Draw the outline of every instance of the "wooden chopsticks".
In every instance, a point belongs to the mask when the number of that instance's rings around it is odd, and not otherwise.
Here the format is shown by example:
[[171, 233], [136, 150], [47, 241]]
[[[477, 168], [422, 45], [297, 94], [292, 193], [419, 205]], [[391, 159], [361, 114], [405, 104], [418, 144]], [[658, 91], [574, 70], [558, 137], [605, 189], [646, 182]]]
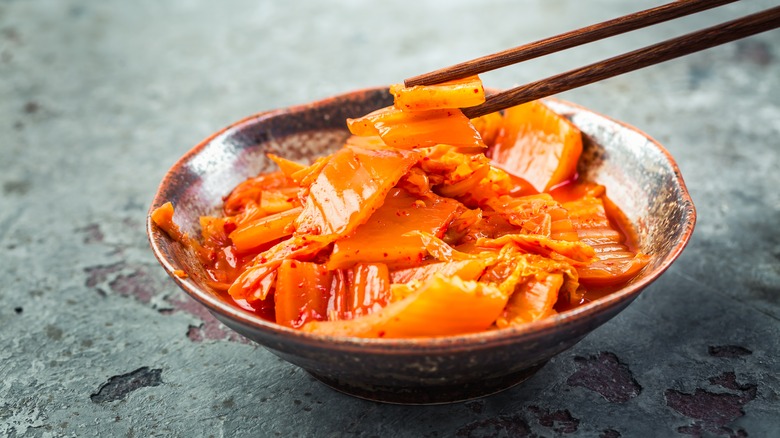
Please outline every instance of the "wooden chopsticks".
[[482, 73], [556, 52], [645, 27], [738, 1], [739, 0], [680, 0], [657, 7], [634, 13], [534, 42], [461, 63], [432, 72], [412, 77], [404, 81], [406, 86], [429, 85]]
[[[759, 33], [780, 27], [780, 6], [675, 38], [505, 91], [488, 97], [485, 103], [478, 106], [463, 109], [464, 114], [472, 118], [585, 85]], [[681, 0], [669, 4], [639, 12], [543, 40], [407, 79], [404, 84], [408, 86], [433, 84], [481, 73], [583, 44], [736, 1], [732, 0]]]

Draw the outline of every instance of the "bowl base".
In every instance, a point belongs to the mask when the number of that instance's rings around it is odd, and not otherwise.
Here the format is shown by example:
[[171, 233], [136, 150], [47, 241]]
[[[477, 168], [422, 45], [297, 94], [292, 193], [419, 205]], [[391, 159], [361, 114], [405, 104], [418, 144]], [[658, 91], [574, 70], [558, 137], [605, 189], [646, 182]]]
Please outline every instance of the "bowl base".
[[324, 376], [308, 372], [316, 379], [330, 388], [348, 395], [376, 402], [407, 405], [427, 405], [457, 403], [487, 396], [509, 389], [527, 380], [543, 367], [547, 361], [541, 363], [514, 373], [494, 378], [481, 380], [475, 383], [464, 383], [421, 387], [405, 386], [359, 385], [334, 378]]

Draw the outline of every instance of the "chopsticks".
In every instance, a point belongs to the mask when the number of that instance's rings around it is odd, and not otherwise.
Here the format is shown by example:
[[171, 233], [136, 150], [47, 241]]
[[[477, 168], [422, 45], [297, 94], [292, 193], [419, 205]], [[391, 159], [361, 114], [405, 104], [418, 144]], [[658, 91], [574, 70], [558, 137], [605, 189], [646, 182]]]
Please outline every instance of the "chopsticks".
[[520, 46], [464, 62], [445, 68], [413, 77], [405, 80], [405, 85], [409, 87], [417, 85], [430, 85], [477, 74], [489, 71], [602, 39], [638, 29], [738, 1], [739, 0], [682, 0], [627, 15]]
[[[780, 6], [707, 28], [607, 59], [489, 96], [484, 103], [478, 106], [463, 109], [464, 114], [472, 118], [585, 85], [739, 39], [780, 27]], [[407, 79], [404, 84], [408, 86], [433, 84], [474, 75], [583, 44], [732, 2], [737, 0], [689, 0], [671, 3], [566, 33], [550, 38]]]

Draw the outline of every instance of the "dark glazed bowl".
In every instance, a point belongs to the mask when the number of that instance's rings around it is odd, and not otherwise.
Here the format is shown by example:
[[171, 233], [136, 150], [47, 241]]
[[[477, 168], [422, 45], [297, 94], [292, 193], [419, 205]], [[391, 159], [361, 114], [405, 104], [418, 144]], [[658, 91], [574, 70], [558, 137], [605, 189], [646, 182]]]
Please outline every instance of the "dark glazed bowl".
[[[546, 363], [553, 356], [569, 348], [621, 311], [670, 266], [688, 243], [695, 224], [695, 210], [678, 169], [668, 152], [659, 144], [638, 130], [566, 102], [548, 99], [551, 108], [571, 119], [586, 135], [580, 173], [586, 179], [605, 185], [610, 198], [622, 209], [637, 230], [642, 250], [652, 256], [650, 264], [630, 284], [611, 294], [574, 309], [528, 325], [498, 331], [439, 338], [401, 339], [367, 339], [330, 337], [308, 334], [276, 325], [230, 303], [229, 299], [207, 286], [205, 272], [187, 249], [171, 239], [149, 220], [147, 224], [148, 237], [156, 257], [178, 285], [227, 326], [293, 364], [298, 365], [329, 386], [358, 397], [387, 402], [418, 404], [453, 402], [488, 395], [521, 383]], [[218, 212], [224, 195], [243, 179], [274, 168], [264, 154], [271, 152], [293, 160], [305, 161], [339, 148], [348, 135], [344, 120], [393, 103], [385, 87], [357, 91], [307, 105], [261, 113], [238, 122], [206, 139], [181, 158], [167, 173], [154, 198], [151, 210], [170, 200], [175, 205], [175, 221], [189, 235], [198, 235], [198, 217]], [[172, 273], [179, 268], [190, 275], [183, 280]]]

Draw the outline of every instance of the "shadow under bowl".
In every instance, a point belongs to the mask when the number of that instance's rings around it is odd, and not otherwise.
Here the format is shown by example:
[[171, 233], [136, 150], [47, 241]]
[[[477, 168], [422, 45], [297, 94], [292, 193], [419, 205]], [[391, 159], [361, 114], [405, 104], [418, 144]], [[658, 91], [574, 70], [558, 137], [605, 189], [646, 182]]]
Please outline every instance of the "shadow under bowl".
[[[639, 130], [564, 101], [549, 99], [545, 102], [580, 128], [584, 136], [584, 150], [579, 165], [580, 177], [606, 186], [610, 199], [620, 207], [637, 231], [641, 250], [652, 257], [646, 269], [621, 289], [586, 304], [527, 325], [488, 332], [437, 338], [399, 339], [366, 339], [312, 335], [277, 325], [235, 305], [229, 298], [207, 286], [207, 275], [194, 254], [148, 220], [147, 231], [153, 252], [170, 276], [188, 294], [215, 315], [222, 323], [338, 390], [359, 397], [384, 402], [410, 404], [446, 403], [476, 398], [507, 389], [527, 379], [555, 355], [567, 349], [620, 312], [668, 268], [681, 253], [691, 237], [697, 215], [676, 163], [662, 146]], [[224, 196], [245, 179], [275, 168], [265, 155], [270, 152], [302, 163], [340, 148], [349, 134], [344, 119], [360, 116], [393, 102], [385, 87], [355, 91], [309, 104], [257, 114], [235, 123], [206, 139], [177, 161], [162, 180], [149, 212], [170, 200], [175, 206], [175, 222], [189, 235], [199, 235], [199, 216], [218, 214]], [[175, 270], [188, 272], [187, 279], [174, 275]]]

